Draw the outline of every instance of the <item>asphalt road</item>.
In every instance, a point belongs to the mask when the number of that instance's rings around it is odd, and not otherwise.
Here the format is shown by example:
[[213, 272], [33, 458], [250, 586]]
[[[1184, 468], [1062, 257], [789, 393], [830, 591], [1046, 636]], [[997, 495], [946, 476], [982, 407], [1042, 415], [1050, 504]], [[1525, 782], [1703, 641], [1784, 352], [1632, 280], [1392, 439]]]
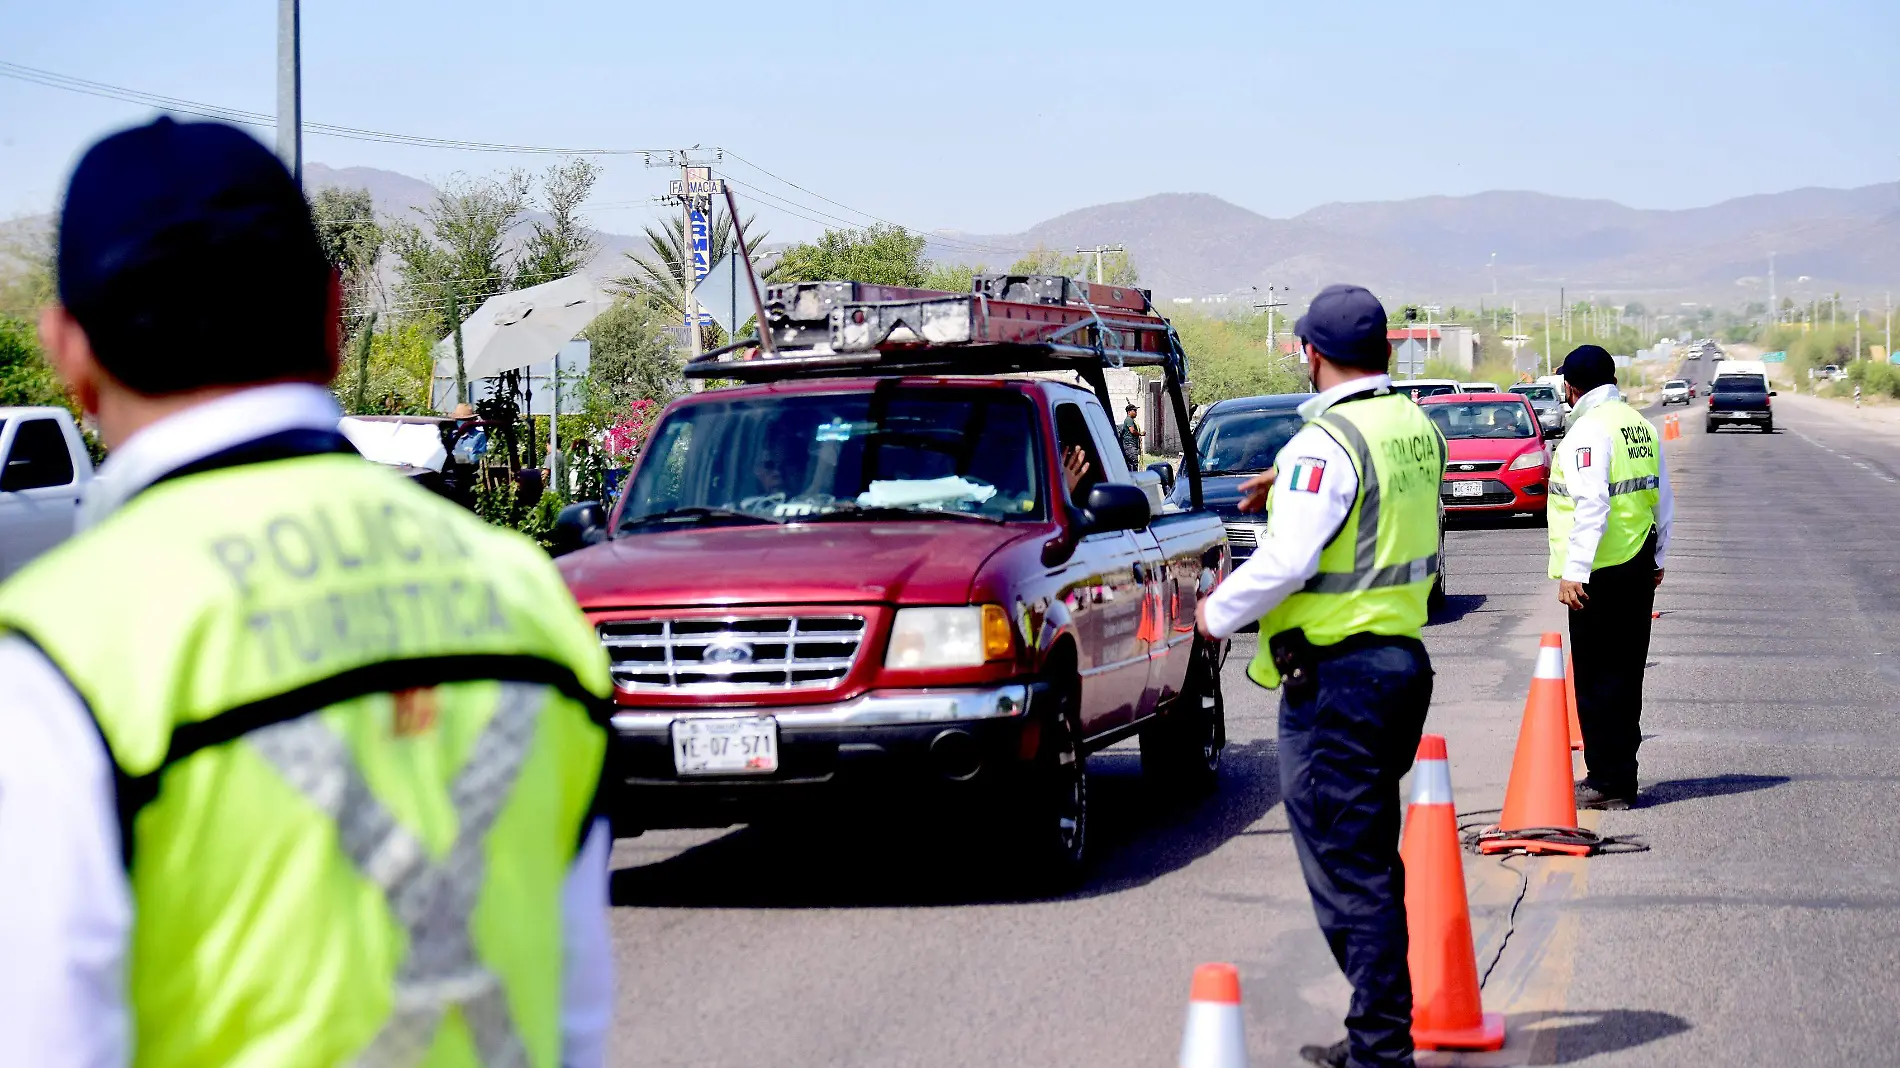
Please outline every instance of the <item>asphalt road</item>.
[[[1426, 1064], [1894, 1064], [1900, 1048], [1900, 842], [1891, 832], [1900, 803], [1900, 563], [1888, 531], [1900, 511], [1900, 440], [1868, 434], [1822, 403], [1777, 399], [1778, 433], [1703, 435], [1697, 406], [1682, 409], [1684, 436], [1666, 447], [1679, 498], [1677, 531], [1653, 642], [1640, 807], [1601, 815], [1600, 831], [1645, 838], [1650, 852], [1578, 860], [1466, 859], [1480, 969], [1491, 967], [1486, 1007], [1507, 1013], [1511, 1044], [1498, 1055], [1422, 1058]], [[982, 846], [890, 819], [809, 831], [658, 831], [616, 846], [613, 933], [620, 970], [613, 1064], [710, 1066], [1171, 1065], [1176, 1054], [1189, 974], [1197, 962], [1228, 959], [1240, 966], [1252, 1064], [1294, 1064], [1298, 1044], [1337, 1038], [1347, 993], [1316, 930], [1288, 837], [1273, 764], [1274, 699], [1240, 675], [1252, 641], [1240, 639], [1225, 675], [1231, 743], [1219, 794], [1197, 806], [1167, 807], [1149, 795], [1127, 746], [1094, 758], [1096, 870], [1082, 891], [1057, 900], [1011, 898], [987, 875]], [[1429, 729], [1448, 735], [1460, 812], [1499, 806], [1539, 634], [1564, 622], [1544, 570], [1543, 528], [1494, 523], [1456, 528], [1448, 537], [1451, 609], [1426, 632], [1439, 679]]]

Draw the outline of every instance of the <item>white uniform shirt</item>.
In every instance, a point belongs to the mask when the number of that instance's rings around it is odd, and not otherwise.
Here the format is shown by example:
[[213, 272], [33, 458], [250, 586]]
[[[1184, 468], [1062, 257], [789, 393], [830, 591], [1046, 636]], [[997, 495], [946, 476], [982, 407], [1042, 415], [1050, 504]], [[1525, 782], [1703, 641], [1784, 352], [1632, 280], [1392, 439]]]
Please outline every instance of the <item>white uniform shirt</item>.
[[[1357, 498], [1358, 480], [1349, 454], [1327, 431], [1310, 424], [1297, 432], [1279, 454], [1278, 471], [1265, 535], [1254, 554], [1233, 571], [1205, 601], [1204, 619], [1210, 633], [1220, 639], [1231, 635], [1244, 626], [1260, 619], [1317, 574], [1322, 550], [1339, 531]], [[1298, 413], [1310, 423], [1344, 398], [1391, 386], [1390, 377], [1382, 374], [1354, 379], [1328, 389], [1301, 405]]]
[[[1565, 487], [1574, 505], [1574, 522], [1569, 536], [1561, 578], [1585, 584], [1590, 581], [1596, 550], [1607, 526], [1610, 507], [1609, 480], [1610, 457], [1613, 446], [1611, 425], [1599, 421], [1579, 426], [1580, 417], [1605, 401], [1620, 399], [1620, 393], [1614, 383], [1596, 387], [1580, 397], [1569, 418], [1570, 427], [1556, 448], [1566, 475]], [[1663, 453], [1658, 439], [1658, 499], [1654, 512], [1657, 541], [1654, 566], [1662, 570], [1670, 537], [1673, 514], [1673, 493]], [[1579, 451], [1589, 448], [1590, 464], [1582, 465]]]
[[[125, 991], [125, 973], [132, 919], [132, 896], [121, 856], [112, 762], [84, 703], [59, 670], [31, 643], [15, 635], [0, 641], [0, 823], [0, 1063], [50, 1068], [117, 1068], [130, 1062], [133, 1039]], [[277, 385], [245, 390], [167, 417], [139, 432], [111, 454], [92, 483], [80, 513], [81, 527], [95, 523], [160, 476], [187, 463], [263, 436], [290, 429], [336, 429], [340, 413], [327, 391], [314, 385]], [[562, 889], [564, 959], [561, 1063], [565, 1066], [601, 1066], [611, 1011], [613, 968], [606, 918], [607, 868], [612, 839], [604, 821], [595, 823]]]

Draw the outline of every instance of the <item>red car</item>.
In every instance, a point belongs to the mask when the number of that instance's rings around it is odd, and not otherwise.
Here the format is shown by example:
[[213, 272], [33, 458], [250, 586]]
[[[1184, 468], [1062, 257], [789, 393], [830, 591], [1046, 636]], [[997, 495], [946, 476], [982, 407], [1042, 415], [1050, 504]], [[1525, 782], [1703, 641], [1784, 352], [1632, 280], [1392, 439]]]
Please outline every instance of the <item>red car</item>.
[[1532, 513], [1541, 517], [1545, 513], [1550, 460], [1533, 406], [1523, 395], [1504, 393], [1443, 394], [1419, 400], [1420, 405], [1448, 440], [1448, 462], [1441, 489], [1441, 499], [1448, 512]]

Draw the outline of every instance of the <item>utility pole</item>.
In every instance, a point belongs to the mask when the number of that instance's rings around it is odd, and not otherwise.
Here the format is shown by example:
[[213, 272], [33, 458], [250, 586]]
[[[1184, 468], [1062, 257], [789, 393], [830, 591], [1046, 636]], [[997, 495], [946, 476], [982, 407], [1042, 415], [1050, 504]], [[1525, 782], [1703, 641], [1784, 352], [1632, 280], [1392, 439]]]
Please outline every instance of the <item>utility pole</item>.
[[1886, 358], [1889, 363], [1893, 363], [1893, 354], [1891, 336], [1892, 308], [1890, 290], [1885, 295], [1885, 338], [1884, 343]]
[[[658, 198], [659, 202], [679, 205], [682, 212], [682, 237], [680, 250], [680, 267], [682, 287], [682, 314], [688, 349], [687, 363], [697, 360], [703, 351], [701, 333], [703, 318], [696, 301], [697, 282], [711, 268], [712, 197], [724, 191], [724, 181], [713, 177], [710, 164], [723, 160], [723, 149], [705, 149], [696, 146], [647, 158], [647, 167], [680, 167], [681, 177], [669, 183], [668, 195]], [[693, 379], [689, 387], [696, 393], [704, 388], [703, 380]], [[695, 215], [699, 216], [704, 228], [695, 226]]]
[[1571, 340], [1570, 316], [1565, 287], [1560, 286], [1560, 306], [1565, 342], [1568, 346]]
[[[1268, 300], [1265, 302], [1255, 302], [1253, 306], [1257, 309], [1263, 309], [1267, 312], [1268, 320], [1268, 337], [1267, 341], [1270, 359], [1277, 358], [1274, 308], [1285, 306], [1285, 302], [1275, 302], [1273, 295], [1275, 287], [1270, 284], [1267, 288]], [[1290, 295], [1290, 287], [1285, 287]]]
[[1547, 305], [1544, 310], [1546, 370], [1546, 375], [1552, 374], [1551, 347], [1551, 326], [1549, 313]]
[[1495, 270], [1497, 253], [1494, 250], [1490, 255], [1488, 266], [1491, 274], [1492, 290], [1492, 296], [1495, 298], [1498, 294], [1498, 286]]
[[1094, 280], [1096, 284], [1105, 284], [1104, 277], [1104, 264], [1103, 257], [1105, 253], [1126, 253], [1125, 248], [1121, 244], [1111, 245], [1098, 245], [1091, 248], [1079, 248], [1075, 250], [1077, 254], [1086, 255], [1092, 254], [1095, 258]]
[[301, 102], [300, 77], [300, 27], [299, 0], [278, 0], [278, 37], [276, 151], [298, 186], [302, 189]]
[[1860, 360], [1862, 351], [1861, 347], [1862, 339], [1860, 299], [1856, 298], [1854, 313], [1855, 337], [1855, 361]]

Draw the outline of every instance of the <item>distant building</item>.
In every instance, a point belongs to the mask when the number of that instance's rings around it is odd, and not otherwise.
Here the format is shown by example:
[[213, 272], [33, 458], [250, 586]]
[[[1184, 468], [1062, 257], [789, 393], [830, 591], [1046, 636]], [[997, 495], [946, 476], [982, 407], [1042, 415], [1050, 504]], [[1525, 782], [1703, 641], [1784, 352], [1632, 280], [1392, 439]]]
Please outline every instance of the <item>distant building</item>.
[[1427, 362], [1445, 362], [1464, 372], [1472, 371], [1477, 345], [1477, 336], [1473, 328], [1452, 324], [1402, 328], [1387, 331], [1393, 347], [1392, 374], [1399, 379], [1423, 377]]

